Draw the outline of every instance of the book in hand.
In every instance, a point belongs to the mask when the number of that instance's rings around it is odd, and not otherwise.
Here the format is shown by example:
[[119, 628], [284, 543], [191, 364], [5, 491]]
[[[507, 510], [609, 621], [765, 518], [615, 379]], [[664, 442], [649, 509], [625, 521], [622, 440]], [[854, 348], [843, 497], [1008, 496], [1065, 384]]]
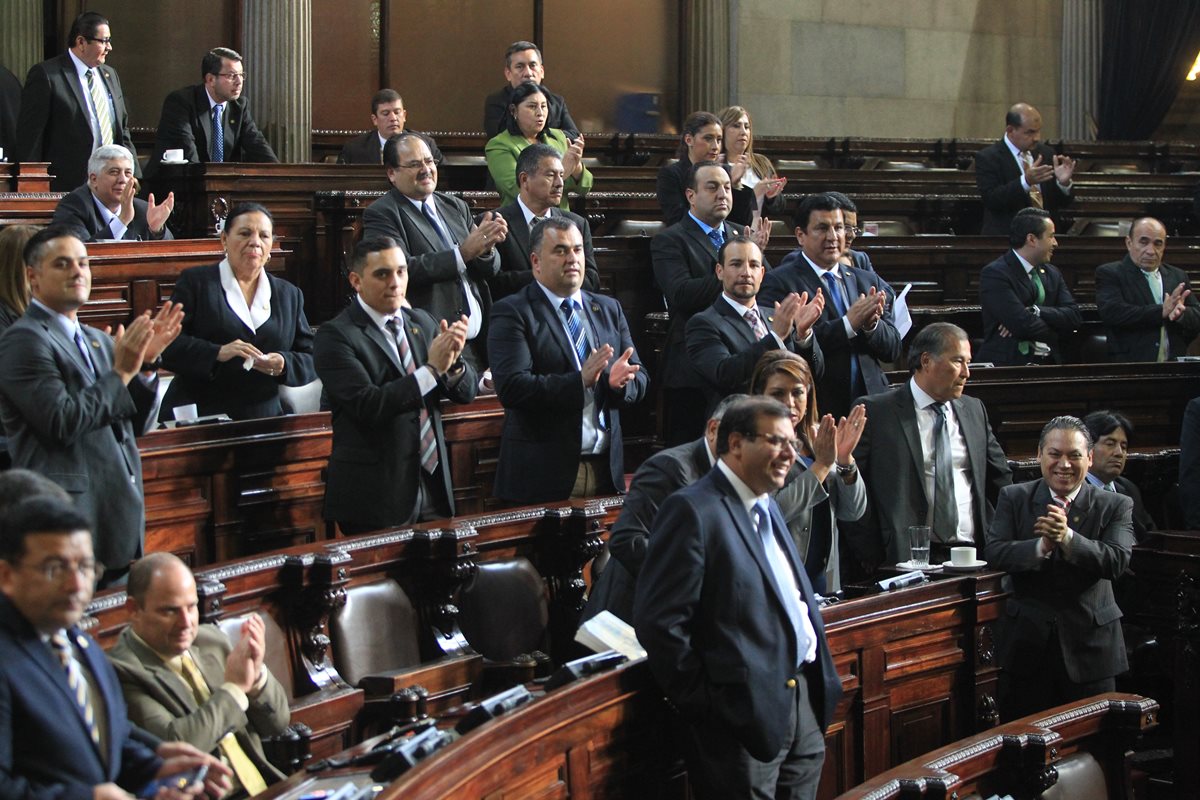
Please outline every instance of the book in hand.
[[632, 661], [646, 657], [646, 652], [639, 643], [632, 627], [609, 611], [605, 610], [583, 623], [576, 632], [575, 640], [586, 647], [598, 653], [613, 649]]

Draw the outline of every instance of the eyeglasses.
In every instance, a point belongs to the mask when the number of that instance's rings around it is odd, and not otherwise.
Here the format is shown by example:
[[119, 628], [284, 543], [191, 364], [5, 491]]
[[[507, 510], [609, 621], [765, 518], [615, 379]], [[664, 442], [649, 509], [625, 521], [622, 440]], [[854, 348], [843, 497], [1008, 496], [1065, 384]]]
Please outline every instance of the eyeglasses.
[[248, 79], [246, 73], [217, 73], [218, 76], [225, 78], [234, 83], [243, 82]]
[[858, 227], [854, 226], [852, 227], [847, 227], [844, 229], [846, 234], [852, 237], [856, 237], [862, 233], [862, 229]]
[[800, 440], [786, 437], [779, 434], [767, 433], [746, 434], [747, 439], [761, 438], [769, 444], [778, 449], [782, 449], [785, 445], [791, 447], [793, 451], [797, 453], [801, 452], [803, 444]]
[[21, 565], [39, 574], [48, 582], [55, 583], [60, 582], [68, 570], [79, 574], [88, 581], [94, 578], [98, 563], [93, 559], [87, 559], [76, 562], [69, 562], [58, 559], [51, 559], [37, 565]]
[[403, 169], [410, 169], [415, 170], [423, 168], [421, 167], [431, 168], [435, 167], [437, 163], [436, 160], [431, 157], [423, 160], [400, 164], [399, 167]]
[[94, 36], [84, 36], [83, 38], [87, 40], [96, 44], [100, 44], [104, 45], [108, 47], [112, 47], [112, 37], [110, 36], [104, 39], [98, 39]]

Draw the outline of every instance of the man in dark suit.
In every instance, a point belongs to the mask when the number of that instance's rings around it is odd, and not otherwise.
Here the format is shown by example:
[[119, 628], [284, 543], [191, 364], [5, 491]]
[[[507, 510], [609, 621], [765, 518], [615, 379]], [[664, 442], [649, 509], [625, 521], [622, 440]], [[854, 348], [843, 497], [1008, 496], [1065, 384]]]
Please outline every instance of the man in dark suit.
[[133, 240], [174, 239], [167, 226], [167, 220], [173, 210], [174, 196], [171, 192], [162, 204], [156, 204], [153, 193], [149, 195], [149, 202], [133, 197], [136, 192], [132, 154], [121, 145], [105, 145], [95, 150], [89, 159], [87, 183], [64, 196], [55, 209], [53, 223], [71, 226], [80, 239], [88, 242], [100, 240]]
[[497, 300], [514, 293], [534, 281], [529, 246], [531, 230], [536, 221], [552, 216], [561, 216], [571, 219], [582, 232], [584, 243], [585, 276], [583, 289], [593, 292], [599, 291], [599, 278], [593, 248], [590, 226], [584, 217], [560, 209], [565, 183], [565, 175], [560, 153], [548, 145], [539, 143], [528, 146], [518, 157], [516, 170], [519, 187], [518, 198], [513, 202], [496, 210], [508, 223], [508, 235], [497, 247], [501, 260], [500, 270], [488, 280], [493, 299]]
[[85, 12], [75, 19], [68, 36], [68, 52], [33, 66], [27, 75], [22, 92], [16, 151], [9, 161], [50, 162], [52, 191], [69, 191], [85, 182], [87, 160], [94, 149], [106, 144], [121, 144], [134, 154], [135, 175], [141, 175], [131, 137], [125, 100], [117, 72], [104, 63], [112, 48], [109, 21], [97, 12]]
[[390, 138], [384, 148], [384, 160], [393, 189], [366, 208], [363, 217], [364, 237], [385, 236], [398, 241], [407, 258], [409, 281], [408, 298], [414, 307], [428, 312], [434, 319], [451, 323], [464, 316], [468, 318], [467, 341], [462, 357], [480, 373], [487, 366], [486, 333], [492, 298], [486, 281], [499, 270], [499, 258], [494, 247], [507, 236], [507, 222], [498, 213], [486, 212], [477, 226], [473, 221], [467, 205], [462, 199], [437, 192], [438, 167], [425, 141], [415, 134], [403, 133]]
[[655, 519], [635, 597], [634, 617], [637, 635], [647, 652], [651, 672], [687, 725], [683, 748], [690, 784], [699, 798], [762, 797], [815, 798], [825, 751], [823, 733], [831, 721], [842, 690], [826, 644], [820, 609], [778, 507], [768, 493], [782, 486], [795, 457], [792, 427], [786, 407], [771, 399], [751, 398], [730, 406], [721, 422], [717, 442], [718, 464], [706, 476], [667, 498]]
[[1014, 216], [1009, 237], [1010, 250], [981, 270], [979, 290], [983, 314], [984, 340], [977, 355], [979, 361], [1005, 366], [1063, 362], [1062, 340], [1078, 329], [1082, 322], [1078, 307], [1059, 270], [1049, 263], [1057, 244], [1054, 225], [1049, 213], [1039, 208], [1028, 208]]
[[183, 159], [191, 163], [230, 162], [278, 162], [277, 156], [251, 116], [247, 99], [242, 95], [246, 78], [242, 57], [232, 49], [219, 47], [207, 52], [202, 61], [202, 84], [185, 87], [170, 93], [164, 101], [157, 129], [154, 153], [147, 167], [147, 178], [156, 174], [167, 149], [183, 149]]
[[[951, 323], [934, 323], [921, 329], [911, 343], [908, 355], [910, 381], [883, 393], [861, 398], [869, 421], [853, 454], [868, 488], [868, 511], [860, 524], [846, 525], [847, 535], [862, 559], [870, 564], [895, 563], [909, 559], [908, 526], [929, 525], [934, 528], [940, 557], [954, 544], [981, 546], [1000, 490], [1011, 483], [1011, 469], [989, 425], [986, 409], [980, 400], [962, 394], [970, 373], [971, 350], [967, 333]], [[941, 483], [936, 469], [940, 460], [948, 465]]]
[[383, 88], [372, 97], [371, 116], [374, 129], [352, 139], [345, 144], [336, 161], [341, 164], [383, 164], [383, 146], [391, 136], [404, 132], [415, 133], [423, 138], [429, 147], [435, 161], [440, 164], [443, 159], [442, 153], [432, 138], [424, 134], [410, 131], [406, 128], [407, 113], [402, 99], [398, 92], [389, 88]]
[[758, 306], [756, 299], [764, 271], [763, 255], [757, 244], [748, 236], [738, 235], [727, 239], [719, 250], [716, 274], [723, 291], [712, 305], [692, 317], [686, 327], [686, 344], [689, 358], [706, 382], [705, 390], [709, 409], [729, 393], [747, 391], [756, 364], [767, 351], [785, 349], [803, 356], [809, 363], [813, 375], [819, 377], [823, 372], [822, 353], [811, 328], [822, 313], [824, 298], [820, 292], [810, 302], [808, 295], [789, 294], [773, 308]]
[[867, 252], [852, 249], [852, 245], [862, 231], [858, 226], [858, 208], [851, 198], [841, 192], [829, 191], [828, 195], [834, 198], [842, 210], [845, 235], [845, 247], [839, 260], [843, 265], [869, 272], [876, 271]]
[[[663, 384], [663, 410], [665, 418], [659, 425], [666, 443], [671, 446], [690, 441], [701, 433], [705, 425], [707, 405], [703, 391], [705, 382], [687, 354], [686, 325], [692, 315], [709, 307], [721, 294], [721, 285], [715, 274], [718, 250], [727, 238], [748, 232], [725, 221], [731, 209], [732, 191], [729, 175], [717, 162], [699, 162], [691, 167], [686, 180], [689, 211], [681, 220], [657, 234], [650, 243], [655, 281], [663, 293], [671, 317], [660, 368]], [[763, 250], [769, 237], [769, 228], [763, 228], [754, 238]]]
[[1200, 303], [1192, 295], [1186, 274], [1181, 270], [1163, 262], [1167, 235], [1165, 226], [1157, 219], [1144, 217], [1133, 221], [1125, 242], [1129, 254], [1120, 261], [1101, 265], [1096, 271], [1096, 297], [1099, 313], [1105, 324], [1110, 360], [1118, 362], [1166, 361], [1187, 353], [1188, 344], [1200, 334]]
[[[87, 518], [68, 503], [53, 497], [32, 497], [9, 507], [0, 523], [0, 617], [0, 703], [0, 796], [7, 798], [92, 798], [116, 800], [142, 791], [154, 778], [174, 775], [202, 764], [210, 764], [214, 797], [228, 787], [228, 770], [213, 758], [188, 748], [194, 755], [164, 760], [133, 735], [117, 678], [98, 644], [79, 629], [78, 623], [92, 595], [96, 570]], [[172, 798], [199, 796], [205, 787], [198, 785]]]
[[581, 291], [584, 275], [582, 234], [569, 218], [555, 216], [540, 222], [531, 233], [531, 254], [535, 281], [496, 305], [488, 342], [496, 393], [506, 410], [493, 489], [497, 497], [513, 503], [537, 503], [625, 490], [621, 410], [643, 400], [649, 380], [633, 346], [627, 322], [619, 304], [606, 296]]
[[132, 567], [127, 594], [132, 601], [131, 621], [108, 654], [120, 681], [130, 720], [162, 738], [183, 740], [224, 760], [233, 773], [233, 798], [253, 796], [284, 777], [265, 757], [260, 739], [284, 733], [291, 717], [286, 692], [265, 665], [265, 627], [261, 617], [253, 613], [242, 625], [236, 645], [216, 626], [200, 626], [196, 585], [191, 570], [173, 554], [161, 552], [147, 555]]
[[1070, 204], [1074, 161], [1069, 156], [1055, 154], [1049, 147], [1041, 144], [1042, 118], [1036, 108], [1024, 103], [1017, 103], [1007, 112], [1005, 136], [975, 154], [976, 186], [985, 204], [981, 235], [1003, 235], [1008, 233], [1013, 216], [1022, 209], [1032, 206], [1053, 211]]
[[1140, 541], [1155, 528], [1154, 520], [1145, 508], [1139, 487], [1123, 475], [1126, 464], [1130, 440], [1134, 432], [1133, 425], [1127, 417], [1115, 411], [1099, 410], [1088, 414], [1083, 420], [1093, 442], [1092, 465], [1086, 477], [1087, 482], [1100, 490], [1118, 493], [1131, 498], [1133, 504], [1132, 517], [1135, 540]]
[[[484, 113], [484, 130], [488, 137], [494, 137], [504, 130], [505, 116], [511, 103], [512, 92], [523, 82], [528, 81], [541, 85], [544, 77], [544, 68], [540, 51], [535, 44], [527, 41], [516, 41], [505, 52], [505, 77], [509, 84], [486, 98]], [[572, 118], [563, 97], [552, 92], [543, 86], [543, 93], [546, 97], [548, 109], [546, 126], [563, 130], [568, 139], [576, 139], [580, 134], [578, 126]]]
[[463, 319], [437, 322], [423, 310], [404, 307], [410, 272], [403, 252], [393, 238], [365, 237], [355, 248], [349, 281], [358, 295], [342, 313], [319, 328], [314, 341], [314, 365], [324, 387], [324, 404], [331, 412], [334, 432], [326, 486], [325, 515], [348, 534], [402, 525], [413, 521], [453, 516], [454, 508], [447, 453], [439, 408], [443, 397], [464, 405], [474, 400], [477, 384], [476, 370], [460, 359], [468, 323]]
[[795, 234], [801, 247], [788, 255], [778, 267], [765, 275], [759, 294], [759, 303], [770, 307], [791, 293], [824, 294], [825, 298], [821, 316], [814, 328], [824, 359], [824, 374], [816, 376], [821, 411], [837, 418], [848, 415], [853, 398], [885, 391], [887, 387], [883, 363], [895, 362], [900, 356], [901, 339], [894, 322], [891, 289], [877, 274], [841, 265], [839, 260], [844, 250], [844, 221], [840, 204], [828, 194], [806, 196], [799, 205], [794, 219]]
[[1075, 417], [1054, 417], [1043, 429], [1037, 449], [1042, 478], [1003, 488], [989, 531], [984, 556], [990, 567], [1009, 572], [1013, 593], [998, 635], [997, 660], [1002, 669], [1001, 716], [1006, 721], [1114, 689], [1114, 677], [1128, 668], [1120, 620], [1123, 613], [1114, 600], [1112, 583], [1124, 573], [1130, 561], [1133, 542], [1130, 498], [1096, 489], [1084, 480], [1092, 460], [1092, 443], [1085, 425]]
[[183, 317], [182, 307], [167, 302], [153, 320], [148, 313], [133, 320], [116, 340], [78, 323], [77, 312], [89, 298], [91, 279], [86, 248], [69, 227], [51, 225], [31, 237], [24, 252], [32, 298], [25, 315], [0, 337], [0, 414], [14, 465], [42, 472], [71, 493], [77, 507], [94, 520], [95, 554], [107, 568], [99, 581], [102, 588], [124, 578], [131, 561], [141, 556], [144, 532], [143, 485], [136, 433], [142, 431], [153, 407], [157, 385], [156, 364], [163, 349], [178, 335]]
[[17, 146], [16, 127], [19, 114], [22, 87], [20, 81], [7, 67], [0, 65], [0, 147], [7, 161], [15, 161], [17, 154]]

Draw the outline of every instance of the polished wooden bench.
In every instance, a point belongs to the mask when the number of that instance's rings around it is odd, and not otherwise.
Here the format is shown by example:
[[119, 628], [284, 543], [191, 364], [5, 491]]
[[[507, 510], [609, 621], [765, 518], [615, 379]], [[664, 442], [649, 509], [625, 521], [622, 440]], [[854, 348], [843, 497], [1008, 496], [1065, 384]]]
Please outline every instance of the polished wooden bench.
[[50, 165], [48, 162], [0, 162], [0, 191], [18, 193], [49, 193], [51, 176], [48, 170]]

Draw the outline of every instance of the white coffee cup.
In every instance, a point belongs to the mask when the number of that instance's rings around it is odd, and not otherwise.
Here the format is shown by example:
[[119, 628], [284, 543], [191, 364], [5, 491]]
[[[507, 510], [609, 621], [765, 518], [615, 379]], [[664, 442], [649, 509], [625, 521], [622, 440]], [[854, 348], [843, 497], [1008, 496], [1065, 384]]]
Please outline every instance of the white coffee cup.
[[176, 162], [184, 160], [182, 149], [169, 149], [164, 151], [163, 160], [167, 162]]
[[976, 548], [967, 546], [953, 547], [950, 549], [952, 565], [962, 567], [974, 566], [976, 562]]

